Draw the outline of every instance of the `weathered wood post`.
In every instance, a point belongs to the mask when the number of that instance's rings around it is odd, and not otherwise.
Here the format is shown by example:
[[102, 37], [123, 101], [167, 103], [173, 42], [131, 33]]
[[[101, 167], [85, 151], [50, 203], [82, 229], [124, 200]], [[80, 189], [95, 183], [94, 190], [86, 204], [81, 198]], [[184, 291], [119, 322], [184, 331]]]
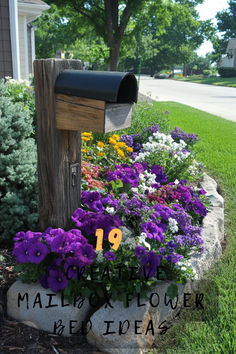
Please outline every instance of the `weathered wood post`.
[[108, 72], [81, 72], [81, 61], [71, 60], [47, 59], [45, 60], [35, 60], [34, 65], [35, 93], [36, 99], [37, 131], [38, 159], [39, 199], [40, 228], [43, 230], [50, 226], [55, 227], [65, 227], [75, 209], [79, 207], [80, 202], [81, 170], [81, 138], [80, 131], [110, 132], [131, 126], [132, 104], [137, 101], [137, 81], [134, 75], [130, 73]]
[[80, 61], [76, 60], [47, 59], [45, 60], [34, 60], [35, 95], [37, 123], [38, 168], [39, 192], [39, 211], [40, 229], [43, 230], [50, 226], [55, 227], [64, 227], [75, 209], [79, 207], [80, 195], [81, 133], [78, 131], [60, 130], [56, 129], [56, 115], [55, 82], [59, 74], [66, 69], [74, 69], [81, 70], [82, 66]]

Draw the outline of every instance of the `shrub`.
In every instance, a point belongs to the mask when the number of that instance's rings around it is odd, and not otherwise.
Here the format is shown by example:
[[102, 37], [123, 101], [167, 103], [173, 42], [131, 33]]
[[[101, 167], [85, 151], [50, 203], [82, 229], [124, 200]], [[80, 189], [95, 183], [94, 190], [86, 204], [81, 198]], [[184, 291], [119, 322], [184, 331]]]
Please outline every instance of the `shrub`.
[[206, 76], [210, 76], [211, 74], [211, 70], [206, 69], [204, 70], [203, 71], [203, 75]]
[[16, 80], [9, 78], [11, 77], [6, 77], [7, 91], [7, 96], [11, 98], [12, 102], [16, 103], [19, 102], [21, 103], [24, 109], [29, 111], [29, 113], [33, 120], [33, 135], [35, 135], [36, 123], [35, 102], [34, 87], [26, 80]]
[[0, 82], [0, 178], [0, 241], [6, 243], [10, 241], [15, 232], [22, 228], [25, 229], [34, 228], [37, 218], [36, 167], [36, 144], [32, 137], [33, 129], [32, 124], [33, 118], [28, 109], [25, 109], [22, 103], [15, 103], [13, 99], [9, 96], [8, 85], [1, 81]]
[[228, 77], [236, 77], [236, 69], [234, 68], [226, 67], [222, 67], [218, 69], [218, 71], [221, 77], [225, 78]]

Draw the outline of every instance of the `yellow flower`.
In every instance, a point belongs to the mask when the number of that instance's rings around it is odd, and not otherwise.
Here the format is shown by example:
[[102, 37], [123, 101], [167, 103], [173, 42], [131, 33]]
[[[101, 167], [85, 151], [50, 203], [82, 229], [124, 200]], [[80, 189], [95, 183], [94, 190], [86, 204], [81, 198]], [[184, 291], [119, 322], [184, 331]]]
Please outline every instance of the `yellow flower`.
[[109, 143], [115, 145], [117, 143], [116, 140], [114, 140], [111, 136], [109, 139]]
[[125, 155], [123, 151], [121, 149], [117, 149], [117, 152], [119, 156], [124, 157]]
[[85, 153], [87, 151], [85, 149], [81, 149], [81, 152]]
[[82, 136], [89, 137], [93, 136], [91, 135], [93, 134], [88, 132], [84, 132], [83, 131]]
[[105, 144], [103, 142], [99, 141], [97, 144], [98, 147], [103, 148], [104, 148]]
[[133, 152], [133, 148], [132, 147], [128, 147], [125, 149], [129, 152]]
[[118, 150], [120, 148], [116, 145], [115, 145], [112, 147], [116, 150]]
[[105, 154], [101, 152], [99, 152], [98, 151], [97, 156], [103, 156]]
[[119, 147], [124, 147], [127, 145], [123, 142], [117, 142], [116, 146], [117, 145]]
[[90, 141], [92, 139], [87, 137], [82, 137], [82, 140], [85, 141]]
[[115, 134], [111, 137], [115, 140], [119, 140], [119, 135]]

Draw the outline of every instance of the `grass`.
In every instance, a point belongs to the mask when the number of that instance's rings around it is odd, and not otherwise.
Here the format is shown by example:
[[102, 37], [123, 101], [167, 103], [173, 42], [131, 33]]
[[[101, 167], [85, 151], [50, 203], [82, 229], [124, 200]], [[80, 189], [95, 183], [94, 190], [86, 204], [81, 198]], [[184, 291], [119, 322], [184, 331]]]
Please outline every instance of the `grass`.
[[193, 75], [190, 77], [181, 77], [177, 78], [176, 76], [175, 80], [185, 81], [197, 83], [213, 85], [219, 86], [236, 87], [236, 77], [225, 78], [217, 77], [205, 77], [198, 75]]
[[206, 275], [205, 279], [215, 283], [219, 290], [218, 307], [218, 312], [216, 310], [214, 298], [210, 299], [210, 304], [203, 315], [209, 320], [202, 322], [192, 322], [190, 321], [195, 315], [193, 310], [183, 314], [181, 319], [164, 335], [159, 337], [156, 349], [152, 349], [152, 353], [234, 353], [236, 350], [233, 343], [234, 333], [236, 333], [235, 318], [235, 291], [234, 287], [235, 281], [235, 269], [236, 242], [235, 242], [236, 230], [236, 123], [228, 121], [185, 105], [172, 102], [156, 102], [152, 107], [147, 108], [153, 114], [147, 114], [145, 120], [145, 127], [154, 120], [155, 111], [163, 112], [167, 110], [170, 112], [169, 118], [171, 127], [177, 126], [187, 132], [192, 132], [199, 135], [202, 140], [196, 145], [197, 159], [205, 164], [206, 172], [216, 179], [221, 193], [225, 199], [225, 230], [227, 237], [227, 243], [226, 248], [222, 257], [211, 270]]

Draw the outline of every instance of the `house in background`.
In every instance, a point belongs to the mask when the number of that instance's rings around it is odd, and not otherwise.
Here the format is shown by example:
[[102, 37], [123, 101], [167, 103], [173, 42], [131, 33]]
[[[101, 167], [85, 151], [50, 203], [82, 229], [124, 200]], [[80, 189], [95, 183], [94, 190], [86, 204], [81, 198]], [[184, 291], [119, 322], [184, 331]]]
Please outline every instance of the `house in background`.
[[236, 38], [233, 38], [229, 40], [226, 51], [227, 54], [223, 57], [221, 59], [219, 63], [219, 66], [222, 67], [228, 67], [235, 68], [236, 70]]
[[33, 70], [33, 62], [35, 58], [35, 39], [34, 34], [35, 28], [32, 22], [40, 16], [44, 10], [50, 9], [49, 7], [44, 1], [40, 0], [0, 0], [0, 78], [7, 76], [13, 77], [15, 79], [28, 79]]

